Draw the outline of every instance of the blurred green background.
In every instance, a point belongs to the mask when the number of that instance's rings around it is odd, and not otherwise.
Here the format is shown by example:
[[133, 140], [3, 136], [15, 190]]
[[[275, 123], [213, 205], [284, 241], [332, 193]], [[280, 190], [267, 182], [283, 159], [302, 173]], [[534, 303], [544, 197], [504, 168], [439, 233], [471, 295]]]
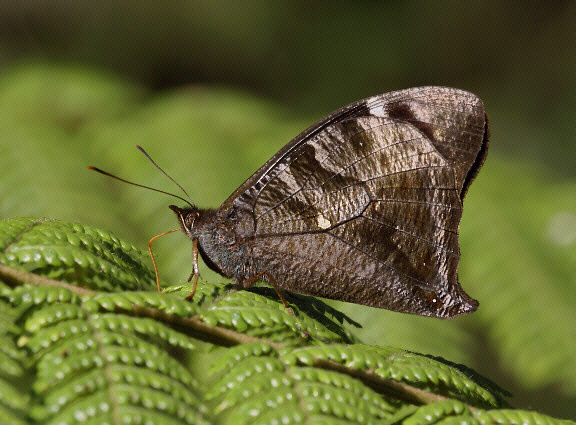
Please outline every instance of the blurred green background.
[[[144, 184], [178, 192], [133, 146], [138, 142], [189, 192], [200, 207], [217, 207], [228, 195], [289, 140], [318, 119], [345, 104], [374, 94], [421, 85], [446, 85], [473, 91], [483, 99], [491, 121], [491, 146], [487, 162], [467, 196], [462, 224], [460, 281], [467, 292], [480, 301], [478, 313], [446, 322], [340, 303], [336, 305], [365, 326], [358, 333], [366, 343], [399, 346], [467, 364], [513, 393], [513, 406], [536, 409], [558, 417], [576, 418], [576, 92], [576, 1], [445, 2], [357, 1], [167, 1], [0, 1], [0, 218], [19, 216], [47, 216], [103, 227], [145, 248], [149, 237], [178, 226], [167, 206], [173, 199], [116, 182], [85, 170], [88, 163]], [[190, 242], [182, 235], [172, 235], [156, 243], [161, 274], [168, 283], [184, 282], [190, 272]], [[205, 279], [222, 279], [203, 271]]]

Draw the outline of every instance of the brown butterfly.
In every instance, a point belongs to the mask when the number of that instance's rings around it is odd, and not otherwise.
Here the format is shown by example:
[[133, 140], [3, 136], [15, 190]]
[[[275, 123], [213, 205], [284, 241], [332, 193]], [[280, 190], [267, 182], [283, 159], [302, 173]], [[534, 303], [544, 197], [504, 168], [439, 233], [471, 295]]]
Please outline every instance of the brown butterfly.
[[473, 94], [452, 88], [422, 87], [383, 94], [353, 103], [334, 112], [293, 139], [247, 180], [218, 209], [200, 210], [191, 201], [188, 208], [170, 207], [178, 216], [181, 230], [192, 240], [194, 289], [198, 278], [198, 253], [209, 267], [245, 289], [259, 279], [274, 285], [285, 305], [282, 290], [334, 299], [397, 311], [441, 318], [449, 318], [476, 310], [479, 303], [464, 292], [457, 280], [459, 257], [458, 232], [464, 195], [485, 159], [488, 141], [488, 125], [482, 101]]

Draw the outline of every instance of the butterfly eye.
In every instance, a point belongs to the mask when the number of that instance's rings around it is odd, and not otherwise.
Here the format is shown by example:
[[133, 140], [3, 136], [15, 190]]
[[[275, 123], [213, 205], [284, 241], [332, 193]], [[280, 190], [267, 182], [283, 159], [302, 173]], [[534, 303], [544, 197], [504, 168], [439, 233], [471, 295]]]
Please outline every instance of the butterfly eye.
[[195, 222], [199, 215], [197, 210], [188, 213], [184, 218], [184, 224], [185, 228], [189, 231], [193, 231], [192, 230], [194, 227]]

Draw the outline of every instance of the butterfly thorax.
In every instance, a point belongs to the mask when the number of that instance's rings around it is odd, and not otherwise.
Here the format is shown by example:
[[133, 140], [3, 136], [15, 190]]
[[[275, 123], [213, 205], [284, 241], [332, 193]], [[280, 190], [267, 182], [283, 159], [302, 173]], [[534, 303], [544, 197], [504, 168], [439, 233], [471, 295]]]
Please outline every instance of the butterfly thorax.
[[198, 240], [198, 250], [203, 260], [209, 268], [228, 278], [232, 278], [239, 284], [252, 274], [252, 261], [247, 261], [251, 256], [247, 253], [248, 248], [237, 240], [236, 225], [234, 220], [230, 220], [229, 217], [220, 217], [219, 210], [210, 209], [202, 210], [195, 208], [180, 209], [174, 206], [169, 207], [177, 214], [182, 231], [192, 240]]

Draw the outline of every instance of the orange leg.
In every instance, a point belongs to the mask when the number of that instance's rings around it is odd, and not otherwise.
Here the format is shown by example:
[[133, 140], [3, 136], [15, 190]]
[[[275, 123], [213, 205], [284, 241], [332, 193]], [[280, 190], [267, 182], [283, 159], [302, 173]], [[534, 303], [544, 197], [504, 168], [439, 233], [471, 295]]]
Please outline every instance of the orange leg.
[[194, 239], [192, 242], [193, 270], [187, 281], [190, 282], [194, 277], [193, 287], [190, 293], [186, 298], [187, 301], [191, 301], [195, 294], [197, 287], [197, 283], [199, 278], [198, 255], [198, 240]]
[[148, 244], [148, 249], [150, 256], [152, 260], [154, 270], [156, 279], [157, 287], [158, 292], [162, 292], [162, 289], [160, 283], [159, 274], [152, 248], [152, 243], [157, 239], [168, 234], [181, 230], [178, 228], [163, 233], [152, 238], [150, 240]]
[[293, 316], [295, 316], [291, 308], [287, 302], [283, 294], [276, 281], [270, 273], [266, 272], [261, 272], [245, 280], [242, 283], [245, 288], [249, 286], [260, 279], [261, 277], [265, 276], [267, 281], [273, 286], [276, 292], [283, 304], [286, 310]]

